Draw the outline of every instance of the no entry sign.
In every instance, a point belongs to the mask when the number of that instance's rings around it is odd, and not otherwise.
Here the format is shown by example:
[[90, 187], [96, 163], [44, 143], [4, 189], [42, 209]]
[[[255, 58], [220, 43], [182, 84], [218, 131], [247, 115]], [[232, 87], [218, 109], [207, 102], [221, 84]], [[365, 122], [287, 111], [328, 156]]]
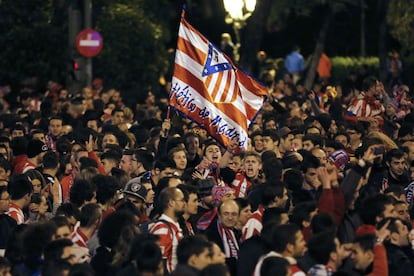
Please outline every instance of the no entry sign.
[[79, 52], [82, 56], [89, 57], [94, 57], [98, 55], [102, 49], [103, 45], [103, 40], [101, 35], [96, 31], [92, 29], [84, 29], [77, 35], [76, 40], [76, 47]]

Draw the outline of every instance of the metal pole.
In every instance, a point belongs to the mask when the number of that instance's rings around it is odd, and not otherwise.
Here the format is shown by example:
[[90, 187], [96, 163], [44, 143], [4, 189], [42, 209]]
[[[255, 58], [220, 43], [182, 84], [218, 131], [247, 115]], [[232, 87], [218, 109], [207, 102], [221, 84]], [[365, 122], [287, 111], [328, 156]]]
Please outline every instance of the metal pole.
[[[68, 27], [68, 61], [73, 60], [77, 55], [77, 51], [75, 45], [76, 36], [79, 32], [81, 28], [81, 14], [78, 6], [72, 1], [68, 7], [68, 18], [69, 22]], [[70, 93], [74, 92], [78, 83], [75, 79], [75, 73], [72, 64], [68, 64], [68, 72], [66, 80], [66, 86]]]
[[[87, 28], [92, 28], [92, 1], [90, 0], [84, 0], [84, 27]], [[91, 87], [92, 81], [93, 72], [92, 69], [92, 58], [85, 58], [85, 83], [87, 87]]]

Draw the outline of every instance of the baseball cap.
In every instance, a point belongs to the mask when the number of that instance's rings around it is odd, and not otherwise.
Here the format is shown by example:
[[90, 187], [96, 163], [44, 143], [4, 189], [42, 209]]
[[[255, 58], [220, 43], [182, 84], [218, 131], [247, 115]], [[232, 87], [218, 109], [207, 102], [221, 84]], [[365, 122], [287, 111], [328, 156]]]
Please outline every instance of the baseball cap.
[[29, 140], [27, 151], [27, 154], [29, 158], [32, 158], [43, 152], [49, 151], [47, 145], [42, 142], [42, 141], [33, 139], [35, 140]]
[[137, 197], [141, 199], [145, 202], [146, 201], [145, 199], [147, 195], [147, 190], [143, 184], [141, 180], [142, 180], [142, 177], [136, 177], [127, 182], [127, 184], [126, 184], [123, 192], [124, 194], [133, 196]]

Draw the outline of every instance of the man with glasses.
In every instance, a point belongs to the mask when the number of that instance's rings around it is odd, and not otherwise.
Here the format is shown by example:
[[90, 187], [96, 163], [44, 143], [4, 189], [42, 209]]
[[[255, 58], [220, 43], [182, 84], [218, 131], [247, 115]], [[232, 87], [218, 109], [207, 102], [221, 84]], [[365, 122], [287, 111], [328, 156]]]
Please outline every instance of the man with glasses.
[[150, 227], [150, 233], [159, 236], [159, 242], [166, 268], [170, 274], [175, 268], [177, 264], [177, 258], [176, 253], [178, 244], [183, 236], [183, 232], [178, 222], [179, 218], [184, 214], [186, 203], [183, 192], [179, 189], [175, 187], [168, 187], [163, 189], [159, 196], [159, 203], [163, 213]]
[[348, 134], [349, 138], [349, 145], [348, 152], [352, 154], [354, 154], [357, 149], [362, 145], [362, 141], [364, 137], [365, 131], [364, 126], [359, 122], [350, 122], [346, 127], [346, 133]]

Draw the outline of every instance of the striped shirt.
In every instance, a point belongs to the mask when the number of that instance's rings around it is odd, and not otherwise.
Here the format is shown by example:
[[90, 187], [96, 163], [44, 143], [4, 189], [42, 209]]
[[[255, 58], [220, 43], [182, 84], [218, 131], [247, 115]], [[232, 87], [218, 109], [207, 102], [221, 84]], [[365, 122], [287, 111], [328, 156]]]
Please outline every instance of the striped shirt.
[[10, 202], [9, 205], [9, 211], [6, 213], [15, 220], [16, 220], [17, 224], [22, 224], [26, 221], [25, 220], [24, 214], [22, 210], [19, 206], [12, 202]]
[[242, 230], [242, 241], [244, 241], [256, 235], [260, 235], [261, 232], [263, 227], [262, 223], [262, 219], [264, 211], [264, 206], [260, 205], [257, 210], [253, 213], [247, 221]]
[[[174, 270], [177, 264], [177, 260], [176, 251], [178, 244], [179, 240], [181, 240], [183, 236], [183, 232], [179, 224], [165, 214], [162, 214], [159, 219], [160, 220], [168, 221], [169, 225], [162, 221], [157, 221], [150, 225], [150, 233], [159, 236], [159, 242], [163, 257], [166, 261], [166, 265], [167, 269], [170, 273]], [[170, 228], [173, 232], [171, 234]]]

